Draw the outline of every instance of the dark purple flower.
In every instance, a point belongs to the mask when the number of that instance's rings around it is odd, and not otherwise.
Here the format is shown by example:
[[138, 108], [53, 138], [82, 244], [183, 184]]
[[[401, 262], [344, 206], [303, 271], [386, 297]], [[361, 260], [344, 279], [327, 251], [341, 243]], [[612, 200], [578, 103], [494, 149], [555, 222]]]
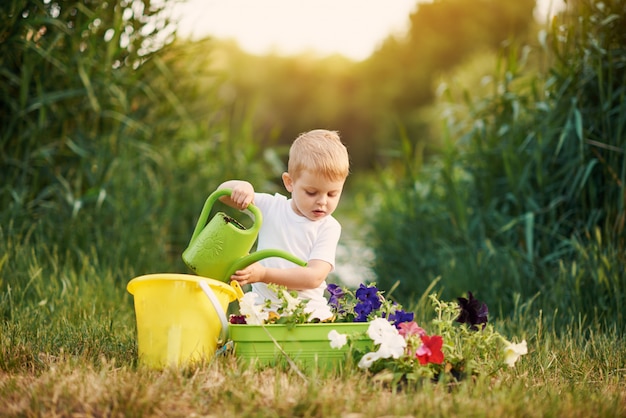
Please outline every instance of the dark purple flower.
[[243, 315], [236, 315], [232, 314], [234, 315], [230, 315], [229, 322], [232, 324], [247, 324], [246, 319], [247, 318]]
[[339, 286], [335, 284], [328, 284], [326, 290], [330, 293], [329, 304], [338, 310], [339, 306], [339, 299], [344, 298], [345, 294], [344, 290]]
[[354, 308], [354, 311], [357, 316], [355, 317], [354, 322], [366, 322], [368, 315], [372, 312], [373, 308], [371, 303], [368, 300], [357, 303]]
[[361, 283], [360, 286], [356, 291], [355, 295], [357, 299], [363, 302], [369, 301], [371, 305], [373, 310], [379, 309], [381, 307], [382, 303], [378, 293], [378, 289], [374, 286], [370, 286], [368, 287]]
[[395, 311], [396, 312], [390, 314], [388, 320], [395, 325], [395, 327], [399, 329], [399, 325], [404, 322], [412, 322], [414, 319], [414, 313], [412, 312], [408, 312], [401, 309], [399, 309]]
[[457, 322], [470, 324], [470, 329], [474, 330], [478, 330], [477, 324], [478, 325], [482, 324], [483, 330], [488, 321], [488, 309], [486, 304], [474, 298], [471, 292], [468, 291], [468, 299], [461, 297], [457, 298], [459, 304], [460, 310], [459, 316], [456, 320]]

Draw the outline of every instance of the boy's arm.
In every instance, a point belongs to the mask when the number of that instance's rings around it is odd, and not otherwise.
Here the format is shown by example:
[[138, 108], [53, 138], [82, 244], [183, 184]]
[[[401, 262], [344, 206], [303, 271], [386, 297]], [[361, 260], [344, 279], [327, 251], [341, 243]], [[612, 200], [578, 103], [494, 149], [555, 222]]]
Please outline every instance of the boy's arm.
[[218, 186], [217, 190], [228, 188], [233, 190], [230, 196], [224, 196], [220, 197], [220, 201], [231, 207], [242, 210], [246, 209], [248, 205], [254, 202], [254, 194], [255, 192], [253, 186], [249, 182], [241, 180], [227, 180]]
[[332, 268], [331, 264], [325, 261], [315, 259], [308, 261], [307, 266], [303, 267], [281, 268], [269, 268], [265, 267], [259, 263], [255, 263], [241, 270], [236, 271], [231, 277], [232, 280], [236, 280], [242, 285], [260, 282], [281, 285], [293, 290], [301, 290], [317, 288], [326, 279]]

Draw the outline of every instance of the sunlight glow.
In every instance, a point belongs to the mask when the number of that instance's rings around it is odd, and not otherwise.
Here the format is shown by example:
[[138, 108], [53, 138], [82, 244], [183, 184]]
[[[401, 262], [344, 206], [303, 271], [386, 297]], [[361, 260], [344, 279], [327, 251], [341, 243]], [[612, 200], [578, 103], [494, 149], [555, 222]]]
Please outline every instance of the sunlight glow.
[[244, 50], [253, 53], [262, 54], [272, 52], [283, 55], [309, 51], [321, 54], [340, 53], [350, 58], [358, 60], [366, 58], [389, 34], [396, 32], [402, 33], [408, 26], [408, 17], [416, 4], [414, 0], [223, 0], [190, 0], [179, 6], [181, 17], [178, 31], [181, 36], [196, 39], [208, 36], [235, 39]]
[[[179, 21], [178, 30], [179, 36], [195, 39], [211, 36], [226, 39], [234, 39], [247, 52], [255, 54], [274, 53], [284, 55], [312, 52], [321, 55], [340, 53], [351, 59], [360, 60], [367, 58], [389, 35], [406, 33], [409, 25], [409, 15], [415, 10], [418, 0], [188, 0], [175, 6], [174, 15]], [[536, 17], [540, 21], [545, 19], [549, 11], [562, 6], [564, 0], [539, 0]]]

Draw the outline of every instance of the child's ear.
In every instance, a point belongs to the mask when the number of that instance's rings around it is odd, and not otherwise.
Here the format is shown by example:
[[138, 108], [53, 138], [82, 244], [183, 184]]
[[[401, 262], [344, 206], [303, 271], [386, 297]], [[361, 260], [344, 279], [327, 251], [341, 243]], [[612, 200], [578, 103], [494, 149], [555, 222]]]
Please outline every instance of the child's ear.
[[293, 190], [293, 181], [290, 175], [286, 172], [285, 171], [282, 175], [282, 177], [283, 183], [287, 191], [291, 193]]

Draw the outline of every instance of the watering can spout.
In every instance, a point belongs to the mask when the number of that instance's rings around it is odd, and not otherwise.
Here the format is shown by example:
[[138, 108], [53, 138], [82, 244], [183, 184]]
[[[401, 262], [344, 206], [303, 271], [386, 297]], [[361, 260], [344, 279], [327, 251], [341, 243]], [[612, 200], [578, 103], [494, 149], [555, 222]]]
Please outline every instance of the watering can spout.
[[305, 266], [308, 264], [299, 258], [285, 251], [276, 249], [265, 249], [257, 251], [239, 259], [231, 266], [226, 277], [228, 279], [238, 270], [243, 269], [252, 264], [266, 258], [275, 257], [283, 258], [300, 266]]

